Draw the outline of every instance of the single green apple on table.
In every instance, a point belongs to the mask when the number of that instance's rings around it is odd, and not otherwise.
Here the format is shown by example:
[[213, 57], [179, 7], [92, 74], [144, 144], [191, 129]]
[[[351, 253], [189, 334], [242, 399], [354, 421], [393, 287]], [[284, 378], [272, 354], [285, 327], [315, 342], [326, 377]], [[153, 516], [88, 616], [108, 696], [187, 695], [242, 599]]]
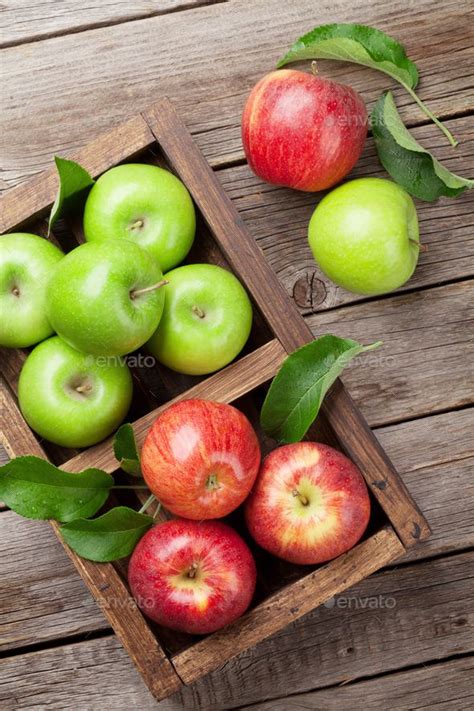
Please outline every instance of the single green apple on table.
[[106, 242], [83, 244], [65, 256], [52, 275], [47, 288], [47, 313], [55, 332], [76, 349], [94, 355], [123, 355], [136, 349], [146, 342], [157, 328], [163, 310], [164, 298], [162, 273], [157, 263], [149, 253], [130, 240], [110, 240]]
[[87, 447], [99, 442], [112, 433], [123, 420], [130, 406], [133, 386], [130, 372], [126, 364], [118, 357], [95, 357], [77, 351], [56, 336], [47, 340], [35, 347], [26, 360], [20, 374], [18, 389], [19, 405], [24, 418], [33, 430], [48, 441], [67, 447]]
[[231, 362], [243, 348], [249, 336], [252, 323], [252, 307], [247, 293], [234, 275], [221, 267], [209, 264], [194, 264], [182, 266], [165, 274], [167, 282], [163, 315], [158, 328], [147, 344], [148, 349], [161, 363], [178, 372], [193, 375], [200, 375], [214, 372]]
[[309, 224], [309, 243], [316, 261], [324, 273], [338, 285], [352, 292], [367, 295], [375, 295], [393, 291], [402, 285], [413, 275], [420, 251], [418, 222], [415, 206], [412, 199], [405, 190], [392, 181], [378, 178], [362, 178], [345, 183], [326, 195], [314, 211]]
[[154, 256], [163, 271], [167, 271], [180, 263], [185, 258], [193, 243], [196, 224], [193, 202], [184, 184], [170, 172], [156, 166], [141, 164], [126, 164], [112, 168], [99, 178], [89, 193], [84, 210], [84, 232], [86, 240], [92, 242], [118, 238], [133, 239]]
[[47, 317], [45, 298], [46, 285], [53, 269], [64, 256], [58, 248], [44, 238], [28, 233], [10, 233], [0, 237], [0, 345], [15, 348], [27, 347], [36, 344], [54, 333]]

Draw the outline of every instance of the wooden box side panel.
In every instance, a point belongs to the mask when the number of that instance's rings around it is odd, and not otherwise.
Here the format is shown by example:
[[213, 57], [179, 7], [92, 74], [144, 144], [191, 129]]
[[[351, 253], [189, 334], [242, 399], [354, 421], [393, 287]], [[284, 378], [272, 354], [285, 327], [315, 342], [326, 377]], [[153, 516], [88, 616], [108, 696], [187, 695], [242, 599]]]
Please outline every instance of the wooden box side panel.
[[386, 527], [341, 556], [279, 591], [244, 615], [231, 625], [198, 642], [190, 648], [172, 657], [172, 661], [184, 683], [189, 684], [222, 665], [223, 661], [231, 658], [262, 641], [337, 594], [352, 586], [402, 555], [406, 550], [391, 527]]

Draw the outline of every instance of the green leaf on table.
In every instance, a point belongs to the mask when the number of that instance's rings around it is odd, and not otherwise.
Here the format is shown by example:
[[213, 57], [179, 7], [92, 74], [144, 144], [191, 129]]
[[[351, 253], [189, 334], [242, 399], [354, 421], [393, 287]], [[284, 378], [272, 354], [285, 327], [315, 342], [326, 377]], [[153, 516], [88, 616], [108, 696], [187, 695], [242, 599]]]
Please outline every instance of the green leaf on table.
[[284, 57], [278, 61], [277, 67], [280, 68], [291, 62], [307, 59], [315, 59], [322, 58], [352, 62], [383, 72], [401, 84], [422, 110], [438, 127], [453, 146], [458, 144], [450, 132], [418, 97], [414, 90], [418, 82], [418, 71], [416, 65], [407, 57], [404, 47], [392, 37], [373, 27], [357, 24], [330, 24], [317, 27], [297, 40]]
[[59, 178], [59, 188], [53, 205], [51, 211], [48, 224], [49, 232], [58, 218], [64, 214], [78, 208], [84, 200], [86, 193], [94, 183], [93, 179], [90, 175], [84, 168], [74, 161], [55, 156], [55, 162]]
[[435, 200], [441, 196], [453, 197], [474, 186], [474, 181], [454, 174], [448, 170], [429, 152], [416, 141], [405, 126], [398, 112], [391, 92], [386, 92], [378, 100], [372, 112], [371, 123], [377, 151], [381, 163], [393, 179], [402, 186], [412, 195], [422, 200], [429, 201]]
[[295, 61], [322, 58], [352, 62], [382, 71], [404, 85], [415, 88], [418, 82], [418, 71], [416, 65], [408, 58], [402, 45], [385, 33], [375, 28], [358, 24], [334, 24], [321, 25], [299, 38], [292, 46], [285, 56], [280, 59], [277, 64], [278, 68]]
[[114, 453], [116, 458], [120, 463], [122, 469], [129, 474], [140, 478], [142, 475], [140, 464], [140, 460], [137, 447], [133, 429], [129, 423], [124, 423], [118, 430], [115, 435], [113, 443]]
[[82, 518], [70, 522], [62, 526], [60, 530], [62, 536], [66, 543], [81, 557], [98, 562], [110, 562], [130, 555], [140, 539], [153, 523], [153, 518], [124, 506], [120, 506], [112, 509], [96, 519], [88, 519]]
[[98, 469], [89, 469], [79, 473], [72, 473], [63, 471], [46, 461], [35, 456], [25, 456], [15, 458], [0, 468], [0, 499], [4, 500], [7, 506], [20, 515], [32, 519], [52, 519], [65, 523], [80, 517], [88, 517], [94, 515], [104, 504], [114, 483], [112, 476]]
[[298, 442], [302, 439], [317, 416], [325, 394], [349, 362], [357, 355], [380, 346], [380, 341], [367, 346], [362, 345], [353, 340], [340, 338], [333, 335], [324, 335], [292, 353], [286, 358], [268, 390], [260, 415], [260, 423], [265, 433], [282, 443]]

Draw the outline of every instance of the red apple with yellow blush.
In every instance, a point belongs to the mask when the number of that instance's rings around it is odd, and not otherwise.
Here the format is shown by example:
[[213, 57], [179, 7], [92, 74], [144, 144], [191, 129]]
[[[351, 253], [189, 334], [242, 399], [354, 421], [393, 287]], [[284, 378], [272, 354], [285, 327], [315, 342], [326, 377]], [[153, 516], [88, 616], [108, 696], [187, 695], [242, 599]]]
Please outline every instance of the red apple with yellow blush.
[[232, 622], [245, 612], [252, 599], [256, 582], [256, 567], [251, 552], [240, 536], [229, 526], [217, 521], [206, 521], [200, 522], [178, 519], [156, 525], [145, 534], [136, 547], [130, 561], [128, 575], [130, 587], [138, 605], [146, 615], [158, 623], [173, 629], [193, 634], [210, 633]]
[[250, 94], [244, 109], [242, 119], [242, 137], [244, 149], [250, 167], [257, 176], [270, 183], [311, 192], [327, 189], [339, 182], [347, 175], [360, 157], [365, 143], [367, 131], [367, 113], [365, 105], [359, 94], [350, 87], [307, 72], [284, 69], [269, 73], [258, 82]]
[[280, 558], [298, 564], [315, 564], [331, 560], [353, 547], [363, 535], [370, 517], [370, 502], [367, 487], [361, 473], [354, 463], [338, 451], [326, 445], [313, 442], [300, 442], [275, 449], [265, 459], [253, 490], [245, 505], [245, 517], [250, 534], [260, 546]]
[[259, 444], [255, 431], [246, 416], [231, 405], [197, 399], [190, 399], [173, 404], [158, 416], [147, 435], [142, 452], [141, 461], [144, 478], [152, 493], [158, 498], [165, 508], [175, 515], [194, 520], [220, 518], [227, 515], [241, 504], [250, 492], [258, 472], [261, 457]]

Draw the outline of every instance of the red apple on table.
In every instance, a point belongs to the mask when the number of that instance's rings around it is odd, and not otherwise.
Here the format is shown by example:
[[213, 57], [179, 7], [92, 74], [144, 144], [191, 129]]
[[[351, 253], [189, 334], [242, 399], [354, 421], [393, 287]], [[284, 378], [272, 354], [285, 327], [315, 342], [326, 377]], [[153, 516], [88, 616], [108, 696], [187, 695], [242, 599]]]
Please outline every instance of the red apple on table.
[[242, 119], [242, 138], [245, 152], [249, 165], [256, 175], [270, 183], [311, 192], [329, 188], [343, 179], [356, 163], [364, 147], [367, 131], [367, 111], [362, 98], [352, 88], [306, 72], [285, 69], [272, 72], [261, 79], [253, 89], [244, 108]]
[[256, 580], [256, 570], [255, 563], [248, 547], [235, 531], [221, 522], [211, 521], [198, 522], [180, 519], [157, 525], [147, 532], [137, 545], [130, 560], [128, 575], [131, 591], [139, 606], [146, 615], [160, 624], [176, 630], [194, 634], [204, 634], [212, 632], [232, 622], [245, 612], [253, 596]]
[[303, 564], [314, 564], [331, 560], [353, 547], [362, 536], [368, 524], [370, 513], [370, 502], [367, 488], [359, 469], [343, 454], [326, 445], [312, 442], [301, 442], [281, 447], [271, 452], [264, 461], [255, 486], [245, 506], [245, 516], [249, 531], [259, 545], [274, 555], [294, 563]]
[[250, 492], [258, 472], [261, 457], [258, 439], [248, 419], [238, 410], [231, 405], [196, 399], [192, 399], [173, 404], [159, 415], [149, 431], [143, 447], [141, 461], [144, 478], [151, 491], [171, 513], [185, 518], [197, 520], [223, 517], [239, 506]]

